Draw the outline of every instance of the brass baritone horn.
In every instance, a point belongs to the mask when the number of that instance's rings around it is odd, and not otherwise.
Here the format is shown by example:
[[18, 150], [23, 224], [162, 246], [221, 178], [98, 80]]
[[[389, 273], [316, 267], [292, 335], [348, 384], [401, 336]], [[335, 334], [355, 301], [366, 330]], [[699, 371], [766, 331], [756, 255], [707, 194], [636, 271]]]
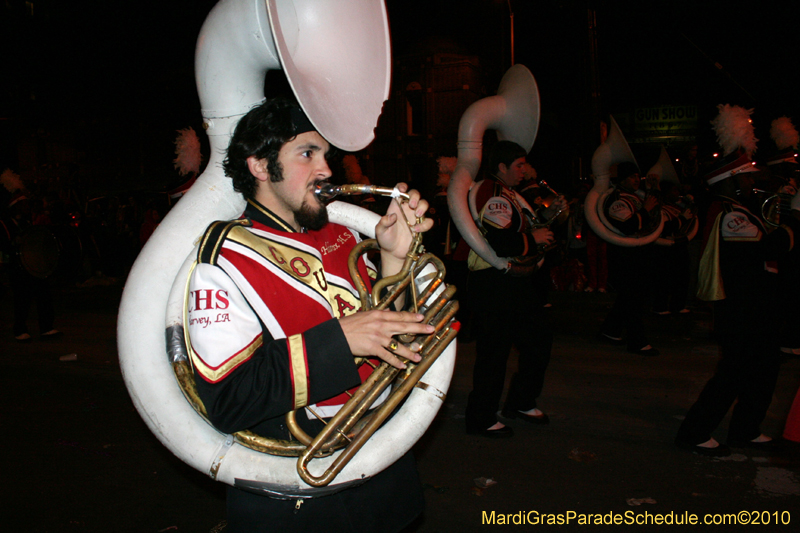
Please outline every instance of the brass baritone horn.
[[[409, 288], [413, 310], [424, 314], [424, 322], [435, 327], [434, 333], [427, 335], [398, 335], [398, 340], [408, 345], [414, 342], [421, 344], [421, 361], [416, 364], [406, 360], [407, 368], [401, 371], [384, 362], [377, 366], [363, 358], [359, 362], [372, 366], [374, 371], [316, 437], [312, 438], [301, 429], [296, 420], [296, 411], [287, 414], [287, 427], [292, 434], [305, 448], [297, 462], [297, 472], [308, 485], [319, 487], [328, 485], [347, 464], [373, 434], [407, 397], [436, 359], [454, 339], [458, 330], [454, 317], [458, 309], [458, 302], [452, 299], [456, 291], [455, 286], [442, 287], [446, 270], [442, 262], [432, 254], [423, 252], [422, 234], [415, 233], [400, 273], [375, 283], [371, 296], [357, 266], [358, 257], [370, 250], [380, 250], [376, 239], [363, 240], [351, 252], [349, 259], [349, 270], [361, 300], [362, 310], [386, 309]], [[347, 185], [337, 186], [322, 182], [315, 192], [326, 200], [335, 196], [369, 193], [407, 199], [408, 195], [394, 189], [368, 185]], [[317, 477], [307, 468], [312, 459], [327, 455], [343, 447], [344, 449], [330, 467]], [[435, 274], [422, 291], [418, 291], [415, 280], [422, 274], [427, 279], [431, 276], [422, 273], [428, 264], [434, 266]], [[394, 387], [387, 400], [372, 412], [368, 412], [373, 403], [390, 386]], [[387, 293], [383, 299], [378, 298], [385, 288]]]
[[780, 226], [779, 219], [781, 215], [791, 212], [791, 202], [793, 194], [778, 192], [772, 192], [760, 189], [753, 189], [753, 193], [765, 198], [761, 202], [760, 214], [763, 221], [772, 228]]
[[[569, 213], [569, 204], [564, 207], [559, 209], [547, 219], [540, 221], [538, 215], [534, 213], [532, 215], [533, 220], [531, 225], [531, 229], [536, 229], [549, 226], [558, 220], [560, 222], [559, 217], [561, 217], [563, 213]], [[541, 206], [548, 209], [556, 200], [564, 196], [558, 193], [543, 180], [538, 180], [536, 183], [538, 187], [546, 191], [547, 194], [543, 196]]]

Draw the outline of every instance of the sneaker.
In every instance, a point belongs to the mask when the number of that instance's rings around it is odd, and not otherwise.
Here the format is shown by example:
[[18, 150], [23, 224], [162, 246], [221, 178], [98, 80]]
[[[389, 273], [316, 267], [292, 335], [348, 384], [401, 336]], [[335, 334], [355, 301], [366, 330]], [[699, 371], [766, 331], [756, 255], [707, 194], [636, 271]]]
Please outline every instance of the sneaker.
[[31, 340], [31, 336], [27, 333], [22, 333], [22, 334], [15, 336], [15, 340], [19, 342], [28, 342]]
[[61, 331], [54, 329], [52, 329], [40, 335], [44, 339], [53, 339], [58, 337], [62, 335]]
[[594, 288], [590, 286], [587, 286], [584, 290], [584, 292], [588, 293], [592, 293], [594, 290]]
[[603, 294], [607, 293], [607, 290], [604, 288], [600, 288], [596, 291], [598, 291], [598, 293], [602, 293]]

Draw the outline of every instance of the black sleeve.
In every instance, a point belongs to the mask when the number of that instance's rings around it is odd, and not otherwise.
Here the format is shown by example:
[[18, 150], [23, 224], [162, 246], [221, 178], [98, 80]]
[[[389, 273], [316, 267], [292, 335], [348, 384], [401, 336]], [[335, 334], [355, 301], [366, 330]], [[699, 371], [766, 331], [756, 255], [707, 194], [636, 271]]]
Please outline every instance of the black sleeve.
[[[210, 421], [223, 432], [230, 433], [254, 427], [265, 420], [282, 415], [292, 410], [294, 399], [294, 383], [292, 378], [289, 351], [286, 339], [272, 339], [264, 328], [262, 346], [255, 351], [253, 356], [217, 383], [211, 383], [198, 376], [196, 380], [199, 394], [206, 408]], [[308, 379], [308, 404], [313, 404], [331, 397], [360, 384], [360, 378], [346, 339], [337, 320], [331, 319], [306, 331], [303, 335], [307, 357]]]

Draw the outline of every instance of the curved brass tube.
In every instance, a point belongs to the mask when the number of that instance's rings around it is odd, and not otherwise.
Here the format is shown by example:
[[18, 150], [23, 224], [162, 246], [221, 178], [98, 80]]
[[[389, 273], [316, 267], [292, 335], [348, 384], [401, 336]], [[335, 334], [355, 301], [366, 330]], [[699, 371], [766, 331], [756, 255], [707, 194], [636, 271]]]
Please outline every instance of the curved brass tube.
[[[362, 304], [362, 311], [387, 308], [410, 287], [410, 307], [424, 315], [424, 322], [435, 326], [435, 332], [429, 335], [399, 335], [397, 339], [407, 345], [416, 342], [420, 344], [421, 361], [416, 364], [406, 361], [408, 367], [402, 371], [383, 362], [376, 367], [365, 358], [360, 361], [374, 366], [374, 371], [318, 435], [312, 439], [297, 424], [295, 411], [286, 416], [287, 425], [292, 435], [306, 447], [298, 459], [297, 470], [301, 478], [309, 485], [318, 487], [328, 485], [406, 398], [433, 363], [455, 337], [458, 329], [453, 321], [459, 305], [453, 298], [457, 288], [450, 286], [434, 297], [444, 282], [445, 268], [441, 260], [423, 250], [421, 234], [415, 234], [400, 272], [377, 282], [370, 293], [358, 270], [358, 260], [366, 251], [379, 249], [377, 241], [373, 239], [362, 241], [350, 253], [348, 267]], [[316, 192], [327, 199], [342, 194], [372, 193], [404, 198], [409, 197], [395, 189], [372, 186], [354, 185], [332, 186], [321, 183]], [[344, 449], [329, 468], [319, 476], [313, 475], [307, 468], [312, 459], [327, 455], [343, 447]], [[429, 264], [436, 270], [436, 274], [419, 292], [415, 280]], [[370, 408], [390, 385], [394, 388], [386, 401], [370, 413]]]

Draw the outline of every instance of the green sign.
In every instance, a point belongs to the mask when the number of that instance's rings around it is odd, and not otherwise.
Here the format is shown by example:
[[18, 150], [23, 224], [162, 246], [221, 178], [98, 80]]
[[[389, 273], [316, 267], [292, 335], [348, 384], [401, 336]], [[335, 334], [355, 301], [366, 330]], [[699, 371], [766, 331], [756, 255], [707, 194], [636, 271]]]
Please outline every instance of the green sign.
[[634, 112], [634, 130], [637, 135], [677, 135], [687, 133], [696, 129], [698, 124], [697, 106], [667, 105], [643, 108], [637, 108]]

